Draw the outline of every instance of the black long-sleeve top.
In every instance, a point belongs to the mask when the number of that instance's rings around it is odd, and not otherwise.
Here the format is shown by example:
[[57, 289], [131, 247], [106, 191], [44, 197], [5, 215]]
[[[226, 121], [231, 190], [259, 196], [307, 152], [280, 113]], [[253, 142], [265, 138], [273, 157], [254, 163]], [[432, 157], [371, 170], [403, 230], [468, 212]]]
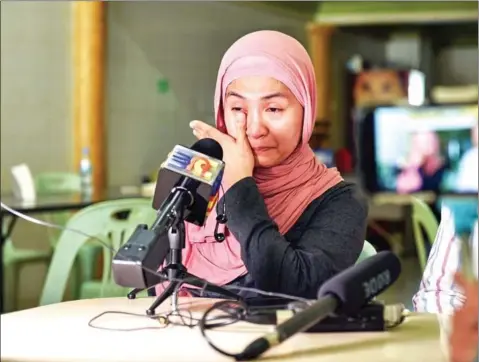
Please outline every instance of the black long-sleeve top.
[[[241, 180], [232, 186], [219, 202], [226, 204], [227, 226], [241, 245], [241, 255], [249, 274], [237, 279], [230, 284], [297, 296], [306, 298], [315, 299], [319, 288], [324, 282], [339, 272], [354, 264], [359, 256], [364, 243], [367, 222], [368, 204], [356, 185], [344, 181], [331, 188], [317, 199], [313, 200], [290, 230], [284, 235], [280, 234], [277, 226], [268, 213], [265, 203], [253, 178], [249, 177]], [[248, 293], [239, 293], [246, 297], [254, 296]], [[212, 297], [217, 295], [203, 295]]]

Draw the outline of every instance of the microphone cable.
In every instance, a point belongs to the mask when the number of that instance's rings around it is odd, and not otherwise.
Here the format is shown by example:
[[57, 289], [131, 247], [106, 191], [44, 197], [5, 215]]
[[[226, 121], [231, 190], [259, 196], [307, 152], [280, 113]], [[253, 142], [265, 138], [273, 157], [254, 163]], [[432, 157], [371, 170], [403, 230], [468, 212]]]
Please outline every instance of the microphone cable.
[[[144, 329], [159, 328], [163, 328], [169, 325], [180, 325], [192, 328], [198, 325], [203, 325], [203, 328], [208, 329], [223, 327], [245, 319], [245, 316], [250, 314], [250, 308], [245, 302], [238, 306], [233, 314], [234, 308], [225, 309], [221, 310], [227, 314], [228, 318], [221, 316], [210, 317], [209, 321], [204, 318], [219, 308], [215, 302], [214, 308], [210, 308], [208, 314], [204, 313], [202, 318], [194, 318], [188, 310], [186, 311], [187, 315], [181, 314], [181, 310], [164, 313], [151, 316], [120, 311], [106, 311], [92, 318], [87, 324], [93, 328], [114, 331], [135, 331]], [[160, 323], [160, 327], [151, 327], [127, 329], [109, 328], [98, 326], [92, 323], [104, 315], [113, 313], [151, 319], [155, 319]], [[12, 208], [0, 201], [0, 207], [12, 214], [34, 224], [60, 230], [73, 232], [98, 242], [103, 246], [115, 254], [122, 255], [122, 253], [117, 251], [110, 245], [98, 236], [91, 235], [81, 230], [44, 221], [20, 212]], [[223, 288], [233, 290], [250, 292], [269, 297], [274, 297], [293, 301], [301, 303], [306, 303], [311, 302], [307, 299], [282, 293], [269, 292], [255, 288], [243, 287], [232, 285], [224, 285]], [[159, 277], [165, 282], [170, 281], [176, 281], [188, 284], [189, 278], [179, 279], [170, 279], [162, 275], [161, 271], [155, 271], [142, 266], [143, 270]], [[210, 283], [206, 282], [201, 291], [200, 297], [205, 289]], [[179, 317], [180, 322], [175, 321], [174, 317]], [[210, 340], [204, 336], [208, 343], [211, 345]], [[146, 290], [156, 287], [154, 286], [149, 286]], [[277, 309], [269, 308], [270, 312]], [[227, 303], [219, 305], [225, 307]], [[260, 322], [256, 324], [264, 324], [264, 322]], [[226, 302], [233, 303], [232, 301], [224, 301]], [[231, 303], [230, 307], [235, 305]], [[268, 308], [264, 308], [265, 312]], [[188, 318], [189, 322], [185, 322]]]
[[[242, 301], [234, 301], [225, 300], [217, 302], [205, 311], [198, 323], [201, 335], [206, 341], [212, 349], [225, 356], [230, 357], [238, 361], [243, 361], [243, 352], [233, 353], [227, 351], [217, 346], [205, 331], [227, 326], [227, 324], [221, 325], [214, 323], [215, 319], [221, 318], [209, 316], [217, 311], [221, 311], [238, 322], [245, 322], [251, 324], [275, 326], [292, 317], [295, 313], [307, 308], [311, 304], [316, 301], [310, 301], [309, 303], [299, 302], [294, 302], [289, 304], [287, 309], [276, 309], [254, 310]], [[385, 330], [390, 330], [402, 324], [411, 312], [401, 303], [396, 304], [384, 305], [384, 324]], [[315, 332], [319, 334], [325, 332]]]
[[224, 241], [226, 238], [226, 230], [223, 231], [225, 232], [219, 232], [219, 225], [221, 224], [225, 225], [226, 224], [228, 220], [226, 214], [226, 194], [224, 191], [223, 185], [221, 184], [220, 183], [220, 187], [223, 194], [222, 197], [222, 203], [223, 205], [221, 214], [219, 211], [219, 198], [216, 204], [216, 212], [217, 214], [216, 219], [216, 223], [214, 231], [214, 237], [216, 241], [220, 243]]
[[[215, 323], [210, 323], [210, 321], [214, 321], [216, 318], [220, 319], [221, 317], [209, 317], [216, 311], [221, 311], [227, 314], [230, 318], [235, 320], [238, 322], [246, 322], [251, 324], [264, 325], [275, 325], [277, 317], [278, 309], [272, 308], [262, 308], [255, 313], [245, 302], [241, 301], [227, 300], [223, 300], [215, 303], [203, 313], [198, 325], [202, 336], [211, 348], [217, 352], [225, 356], [230, 357], [238, 361], [241, 359], [242, 354], [229, 352], [217, 346], [206, 333], [207, 330], [223, 327], [223, 325], [218, 325]], [[292, 317], [292, 312], [290, 311], [287, 317]]]
[[[95, 316], [88, 321], [88, 326], [95, 329], [120, 332], [131, 332], [152, 329], [162, 329], [171, 326], [181, 326], [190, 328], [199, 327], [201, 335], [212, 349], [223, 355], [241, 361], [242, 352], [232, 353], [224, 350], [216, 345], [211, 338], [207, 335], [206, 331], [228, 326], [241, 322], [258, 325], [276, 325], [293, 316], [295, 311], [299, 311], [306, 308], [316, 301], [281, 293], [269, 292], [254, 288], [224, 285], [226, 289], [251, 292], [268, 297], [274, 297], [292, 301], [288, 305], [275, 306], [253, 307], [243, 301], [231, 300], [223, 300], [216, 302], [205, 311], [200, 318], [194, 317], [190, 310], [180, 308], [175, 311], [171, 310], [151, 316], [144, 314], [121, 311], [105, 311]], [[109, 314], [122, 315], [148, 319], [157, 321], [159, 325], [133, 328], [111, 328], [102, 326], [95, 323], [102, 317]], [[91, 235], [80, 230], [47, 222], [22, 213], [0, 202], [0, 206], [12, 214], [34, 224], [52, 228], [76, 233], [98, 242], [113, 253], [117, 253], [114, 248], [97, 236]], [[402, 323], [407, 316], [408, 311], [401, 305], [397, 304], [390, 306], [386, 306], [385, 315], [393, 315], [395, 318], [385, 318], [385, 328], [390, 329]], [[176, 281], [188, 283], [188, 278], [170, 280], [157, 271], [142, 267], [147, 272], [158, 276], [165, 281]], [[201, 289], [203, 293], [209, 282]], [[219, 315], [214, 313], [219, 311], [223, 313]], [[146, 289], [154, 288], [154, 285]]]

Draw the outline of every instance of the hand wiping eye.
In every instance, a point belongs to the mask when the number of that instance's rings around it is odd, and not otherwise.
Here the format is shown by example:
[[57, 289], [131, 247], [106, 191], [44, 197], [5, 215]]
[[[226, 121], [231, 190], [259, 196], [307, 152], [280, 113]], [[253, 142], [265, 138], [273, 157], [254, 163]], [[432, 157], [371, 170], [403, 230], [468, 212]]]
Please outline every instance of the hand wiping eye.
[[198, 139], [211, 138], [217, 141], [223, 147], [223, 160], [225, 163], [225, 169], [224, 180], [226, 184], [230, 186], [242, 179], [246, 177], [252, 176], [254, 165], [254, 157], [246, 135], [246, 124], [244, 116], [238, 116], [235, 123], [236, 129], [236, 139], [201, 121], [195, 120], [189, 123], [193, 133]]

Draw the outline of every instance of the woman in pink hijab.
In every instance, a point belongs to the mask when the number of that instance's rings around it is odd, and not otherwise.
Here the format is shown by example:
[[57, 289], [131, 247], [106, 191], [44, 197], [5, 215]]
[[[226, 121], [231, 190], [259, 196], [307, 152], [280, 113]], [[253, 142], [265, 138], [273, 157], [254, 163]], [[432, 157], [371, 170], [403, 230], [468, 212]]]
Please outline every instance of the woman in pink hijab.
[[316, 84], [312, 63], [304, 47], [292, 37], [276, 31], [257, 31], [240, 38], [225, 53], [218, 72], [214, 104], [216, 119], [216, 128], [200, 121], [190, 122], [193, 133], [198, 139], [213, 138], [221, 144], [224, 153], [225, 169], [222, 194], [216, 209], [225, 211], [227, 222], [219, 225], [226, 238], [220, 243], [214, 237], [217, 215], [215, 211], [210, 214], [205, 227], [186, 224], [186, 245], [183, 255], [183, 261], [189, 272], [214, 284], [243, 286], [314, 299], [321, 284], [335, 274], [355, 263], [362, 249], [366, 228], [367, 206], [354, 185], [344, 182], [337, 170], [328, 168], [317, 161], [308, 143], [312, 133], [316, 114]]

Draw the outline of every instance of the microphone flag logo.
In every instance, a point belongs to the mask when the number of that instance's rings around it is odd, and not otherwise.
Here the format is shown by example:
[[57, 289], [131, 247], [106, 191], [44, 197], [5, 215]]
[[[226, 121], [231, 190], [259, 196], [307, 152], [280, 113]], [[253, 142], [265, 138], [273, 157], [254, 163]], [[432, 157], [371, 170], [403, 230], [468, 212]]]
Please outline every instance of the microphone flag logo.
[[170, 170], [198, 180], [199, 181], [213, 186], [219, 177], [221, 183], [222, 174], [224, 167], [224, 162], [222, 161], [194, 151], [184, 146], [176, 145], [165, 161], [161, 166], [161, 168], [165, 168]]

